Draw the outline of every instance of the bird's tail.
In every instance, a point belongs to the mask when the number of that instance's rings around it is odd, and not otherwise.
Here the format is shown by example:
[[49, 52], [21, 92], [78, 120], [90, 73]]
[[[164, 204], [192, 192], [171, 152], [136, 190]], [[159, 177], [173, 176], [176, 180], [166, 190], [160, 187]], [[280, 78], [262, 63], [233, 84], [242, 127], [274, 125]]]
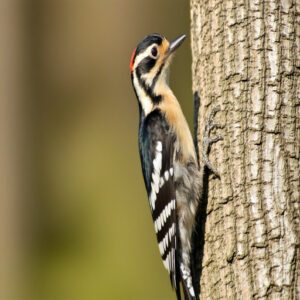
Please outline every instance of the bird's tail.
[[170, 274], [171, 283], [173, 288], [176, 292], [177, 300], [181, 300], [181, 290], [180, 286], [181, 278], [181, 274], [179, 265], [178, 254], [176, 250], [175, 254], [176, 252], [175, 268], [175, 272]]
[[185, 266], [181, 263], [180, 269], [181, 279], [183, 289], [185, 300], [196, 300], [198, 299], [195, 294], [194, 288], [193, 286], [191, 273], [189, 268]]

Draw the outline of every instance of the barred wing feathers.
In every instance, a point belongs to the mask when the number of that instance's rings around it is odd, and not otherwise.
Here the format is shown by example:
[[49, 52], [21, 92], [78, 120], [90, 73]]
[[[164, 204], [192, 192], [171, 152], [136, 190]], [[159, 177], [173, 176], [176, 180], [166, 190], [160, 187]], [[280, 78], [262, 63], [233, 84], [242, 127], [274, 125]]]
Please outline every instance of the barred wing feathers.
[[176, 231], [177, 227], [175, 188], [173, 175], [174, 137], [165, 118], [159, 110], [154, 110], [142, 121], [139, 134], [139, 140], [140, 152], [145, 183], [147, 189], [149, 201], [160, 253], [165, 267], [168, 270], [173, 288], [178, 292], [179, 288], [179, 272], [176, 260], [177, 250]]

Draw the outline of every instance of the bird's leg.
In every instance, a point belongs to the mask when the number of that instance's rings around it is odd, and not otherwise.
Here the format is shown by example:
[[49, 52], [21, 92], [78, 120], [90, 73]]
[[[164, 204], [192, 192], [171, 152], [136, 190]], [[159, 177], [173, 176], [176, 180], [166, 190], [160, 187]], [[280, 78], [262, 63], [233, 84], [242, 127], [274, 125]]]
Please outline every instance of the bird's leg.
[[218, 136], [211, 138], [210, 135], [211, 130], [215, 128], [220, 128], [220, 125], [213, 122], [213, 119], [216, 113], [221, 110], [220, 106], [215, 106], [210, 113], [206, 122], [205, 127], [203, 139], [203, 146], [202, 159], [205, 166], [212, 172], [216, 175], [219, 176], [219, 172], [214, 168], [209, 160], [208, 155], [210, 148], [212, 144], [217, 142], [218, 141], [223, 140], [223, 136]]

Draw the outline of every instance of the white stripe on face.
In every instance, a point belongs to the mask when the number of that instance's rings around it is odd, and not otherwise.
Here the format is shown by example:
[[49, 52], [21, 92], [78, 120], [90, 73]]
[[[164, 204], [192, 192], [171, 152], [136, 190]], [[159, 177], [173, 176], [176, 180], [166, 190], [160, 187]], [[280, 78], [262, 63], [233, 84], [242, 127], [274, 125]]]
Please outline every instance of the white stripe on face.
[[140, 102], [145, 115], [147, 115], [151, 112], [153, 108], [153, 104], [150, 98], [146, 93], [142, 87], [140, 85], [135, 72], [134, 70], [133, 77], [133, 82], [138, 98], [139, 102]]
[[[157, 44], [153, 44], [151, 45], [147, 48], [135, 58], [134, 67], [134, 71], [142, 61], [147, 57], [152, 57], [151, 52], [151, 51], [153, 47], [157, 47], [158, 51], [158, 56], [154, 59], [156, 60], [154, 65], [152, 69], [148, 72], [141, 75], [141, 77], [146, 84], [149, 88], [152, 84], [153, 80], [158, 72], [161, 66], [167, 62], [165, 61], [164, 61], [166, 57], [164, 51], [168, 46], [163, 44], [165, 44], [168, 42], [164, 41], [163, 41], [162, 45], [158, 46]], [[163, 78], [163, 82], [165, 82], [165, 68], [166, 70], [165, 66], [160, 74], [160, 77]], [[169, 61], [169, 59], [166, 60]]]
[[136, 68], [142, 60], [148, 56], [150, 56], [152, 47], [157, 44], [152, 44], [141, 53], [136, 56], [134, 63], [134, 67], [133, 67], [135, 71]]

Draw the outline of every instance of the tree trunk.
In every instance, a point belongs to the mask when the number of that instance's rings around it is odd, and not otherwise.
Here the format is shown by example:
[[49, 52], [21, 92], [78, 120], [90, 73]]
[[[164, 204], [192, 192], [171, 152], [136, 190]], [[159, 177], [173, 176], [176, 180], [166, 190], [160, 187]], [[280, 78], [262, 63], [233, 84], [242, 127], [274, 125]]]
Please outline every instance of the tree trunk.
[[300, 1], [257, 0], [253, 1], [239, 0], [233, 1], [203, 0], [191, 0], [191, 22], [193, 90], [196, 96], [200, 97], [197, 126], [198, 145], [201, 159], [202, 136], [207, 113], [217, 104], [221, 104], [221, 110], [214, 119], [222, 125], [212, 135], [221, 134], [224, 140], [213, 145], [211, 149], [210, 160], [220, 173], [220, 178], [209, 176], [207, 186], [205, 213], [202, 218], [203, 240], [199, 265], [201, 269], [200, 284], [200, 299], [300, 299], [299, 207], [300, 183], [299, 153], [300, 145]]

